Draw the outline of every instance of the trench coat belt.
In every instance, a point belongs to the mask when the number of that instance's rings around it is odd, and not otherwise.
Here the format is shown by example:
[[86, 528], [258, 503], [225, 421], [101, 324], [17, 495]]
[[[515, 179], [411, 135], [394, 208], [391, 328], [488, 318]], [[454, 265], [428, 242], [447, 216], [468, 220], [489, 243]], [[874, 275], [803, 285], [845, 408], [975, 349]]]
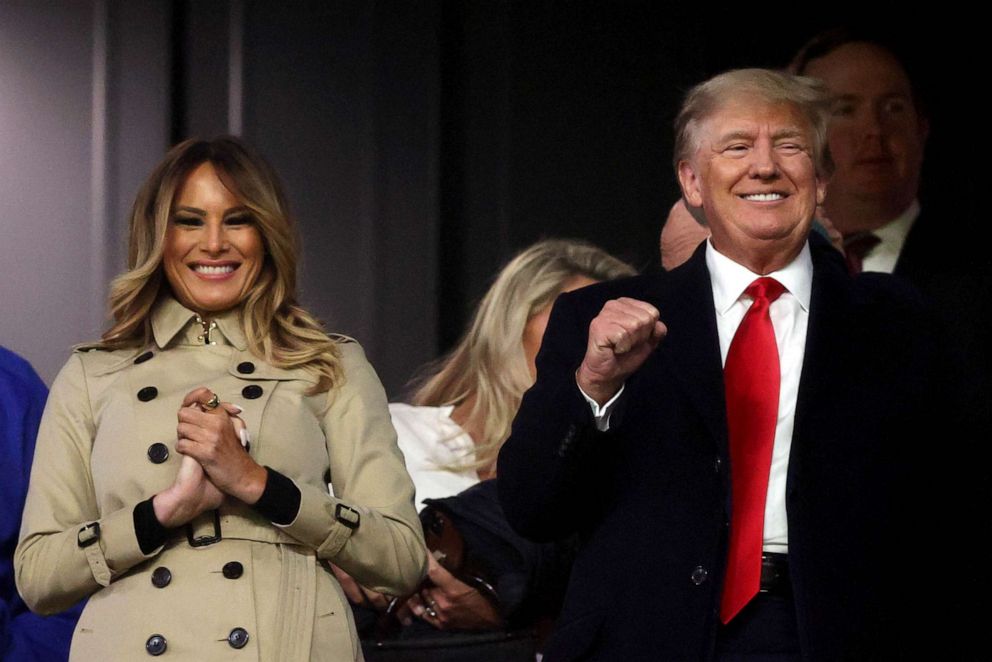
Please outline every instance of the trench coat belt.
[[[227, 538], [277, 544], [300, 545], [300, 542], [260, 516], [248, 516], [236, 513], [225, 512], [222, 508], [219, 519], [219, 530], [221, 539]], [[216, 532], [214, 515], [215, 511], [208, 511], [195, 518], [188, 525], [176, 529], [172, 538], [186, 541], [189, 534], [195, 539], [209, 538], [214, 536]]]
[[[280, 591], [278, 595], [269, 597], [276, 601], [277, 622], [274, 635], [270, 640], [273, 650], [280, 651], [280, 660], [300, 662], [310, 659], [316, 608], [316, 578], [317, 566], [314, 552], [261, 517], [229, 513], [220, 515], [221, 539], [234, 539], [265, 543], [280, 543], [280, 586], [294, 589]], [[215, 532], [213, 510], [196, 517], [191, 523], [193, 537], [213, 536]], [[169, 544], [176, 546], [187, 545], [187, 527], [181, 527], [174, 532]]]

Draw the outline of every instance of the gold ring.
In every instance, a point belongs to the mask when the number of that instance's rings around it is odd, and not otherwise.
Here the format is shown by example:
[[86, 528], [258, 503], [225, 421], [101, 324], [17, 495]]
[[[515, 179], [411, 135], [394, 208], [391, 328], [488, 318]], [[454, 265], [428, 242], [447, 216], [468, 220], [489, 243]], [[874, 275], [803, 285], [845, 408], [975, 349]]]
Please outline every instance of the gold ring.
[[205, 402], [200, 403], [205, 410], [213, 410], [217, 408], [220, 403], [219, 396], [215, 393], [213, 393], [211, 398]]

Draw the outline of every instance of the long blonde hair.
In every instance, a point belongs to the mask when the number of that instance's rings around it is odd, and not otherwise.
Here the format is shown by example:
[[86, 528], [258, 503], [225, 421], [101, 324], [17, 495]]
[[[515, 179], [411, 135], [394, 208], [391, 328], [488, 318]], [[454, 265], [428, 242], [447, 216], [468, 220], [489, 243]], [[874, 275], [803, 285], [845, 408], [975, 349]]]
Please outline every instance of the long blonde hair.
[[533, 245], [516, 256], [501, 271], [479, 305], [465, 335], [451, 352], [430, 366], [411, 398], [414, 404], [432, 406], [457, 405], [471, 398], [474, 402], [463, 427], [475, 432], [474, 459], [449, 470], [490, 468], [494, 463], [500, 447], [509, 435], [511, 423], [524, 393], [533, 384], [522, 342], [525, 327], [529, 319], [553, 302], [570, 280], [581, 275], [599, 282], [636, 274], [632, 267], [589, 243], [573, 240], [544, 240]]
[[111, 349], [145, 345], [152, 341], [151, 312], [157, 300], [169, 286], [164, 276], [162, 262], [164, 241], [174, 202], [187, 176], [198, 166], [210, 162], [224, 184], [251, 213], [264, 244], [265, 256], [261, 271], [241, 304], [240, 319], [249, 350], [255, 355], [279, 368], [305, 368], [319, 380], [311, 392], [325, 391], [342, 379], [339, 352], [334, 341], [326, 335], [321, 324], [296, 302], [298, 248], [294, 225], [282, 187], [274, 171], [262, 158], [236, 137], [220, 137], [209, 141], [192, 139], [179, 143], [170, 150], [142, 186], [134, 203], [129, 224], [128, 269], [113, 280], [109, 300], [114, 323], [102, 336], [101, 346]]

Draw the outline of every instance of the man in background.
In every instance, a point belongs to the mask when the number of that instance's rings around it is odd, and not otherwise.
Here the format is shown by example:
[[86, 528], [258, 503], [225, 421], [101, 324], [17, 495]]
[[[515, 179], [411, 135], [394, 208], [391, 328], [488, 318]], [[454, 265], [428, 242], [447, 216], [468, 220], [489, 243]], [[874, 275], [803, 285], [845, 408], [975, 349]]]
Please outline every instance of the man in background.
[[936, 200], [920, 202], [921, 177], [930, 125], [921, 91], [896, 53], [883, 43], [840, 28], [815, 36], [797, 53], [790, 67], [793, 73], [817, 78], [825, 84], [830, 95], [829, 149], [834, 165], [824, 204], [825, 215], [843, 237], [850, 271], [873, 271], [896, 274], [921, 290], [944, 318], [952, 345], [958, 349], [961, 361], [971, 369], [973, 409], [987, 421], [989, 415], [990, 337], [985, 319], [989, 315], [992, 272], [986, 223], [973, 219], [960, 190], [941, 190]]

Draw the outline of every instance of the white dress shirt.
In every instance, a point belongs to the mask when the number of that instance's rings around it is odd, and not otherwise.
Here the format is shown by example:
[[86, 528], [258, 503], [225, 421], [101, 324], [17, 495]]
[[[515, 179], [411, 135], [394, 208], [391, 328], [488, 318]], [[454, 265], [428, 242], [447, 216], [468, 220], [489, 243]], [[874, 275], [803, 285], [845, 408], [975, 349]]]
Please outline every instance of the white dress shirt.
[[893, 273], [895, 267], [907, 237], [920, 212], [920, 205], [915, 199], [904, 212], [888, 223], [871, 232], [881, 240], [866, 253], [862, 261], [862, 272], [872, 272]]
[[[787, 471], [793, 431], [797, 396], [804, 355], [807, 331], [813, 269], [808, 243], [798, 256], [785, 268], [767, 275], [781, 283], [787, 290], [770, 306], [769, 314], [775, 333], [781, 368], [780, 395], [764, 521], [763, 549], [770, 552], [787, 553], [788, 531], [785, 501]], [[711, 279], [721, 357], [724, 364], [733, 337], [753, 300], [743, 292], [759, 276], [716, 251], [707, 239], [705, 258]], [[608, 430], [610, 413], [622, 390], [601, 407], [587, 395], [583, 395], [590, 404], [599, 430]]]

